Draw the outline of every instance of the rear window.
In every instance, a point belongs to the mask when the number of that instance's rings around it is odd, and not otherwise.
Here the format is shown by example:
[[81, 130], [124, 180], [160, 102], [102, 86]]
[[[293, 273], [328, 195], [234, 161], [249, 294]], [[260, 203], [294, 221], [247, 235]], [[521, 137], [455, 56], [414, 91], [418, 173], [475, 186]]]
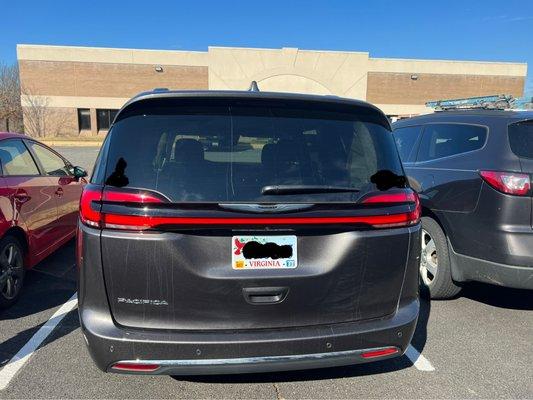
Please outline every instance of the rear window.
[[201, 106], [166, 106], [148, 107], [132, 112], [127, 110], [112, 129], [105, 179], [105, 184], [118, 187], [145, 188], [161, 192], [174, 202], [228, 202], [341, 201], [353, 199], [354, 193], [287, 194], [282, 196], [262, 195], [262, 188], [271, 185], [308, 185], [343, 186], [365, 191], [372, 187], [371, 177], [379, 171], [387, 171], [404, 176], [391, 133], [384, 125], [379, 124], [379, 114], [373, 111], [371, 116], [366, 108], [359, 114], [354, 106], [350, 112], [339, 112], [317, 108], [316, 103], [308, 107], [301, 105], [297, 107], [241, 103]]
[[511, 149], [515, 155], [519, 157], [526, 158], [533, 158], [533, 120], [528, 120], [510, 124], [508, 130], [509, 138]]

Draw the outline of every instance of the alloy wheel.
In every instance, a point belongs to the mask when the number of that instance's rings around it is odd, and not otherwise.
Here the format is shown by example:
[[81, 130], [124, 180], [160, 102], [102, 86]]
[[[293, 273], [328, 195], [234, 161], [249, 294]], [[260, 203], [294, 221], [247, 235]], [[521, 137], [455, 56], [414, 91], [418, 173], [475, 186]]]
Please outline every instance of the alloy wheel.
[[420, 270], [420, 274], [424, 284], [429, 285], [433, 282], [437, 273], [438, 265], [438, 260], [436, 246], [435, 242], [431, 236], [426, 230], [422, 230], [421, 237], [421, 251]]
[[0, 292], [6, 300], [11, 300], [15, 298], [21, 290], [23, 277], [23, 260], [22, 255], [16, 245], [12, 243], [10, 243], [3, 248], [0, 254]]

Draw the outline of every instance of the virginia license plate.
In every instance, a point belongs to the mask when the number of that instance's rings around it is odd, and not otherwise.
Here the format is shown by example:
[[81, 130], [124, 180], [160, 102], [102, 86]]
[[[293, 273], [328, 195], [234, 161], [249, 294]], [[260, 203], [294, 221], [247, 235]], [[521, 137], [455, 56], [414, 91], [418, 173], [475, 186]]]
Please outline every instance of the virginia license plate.
[[297, 240], [296, 236], [232, 236], [232, 269], [272, 269], [297, 268]]

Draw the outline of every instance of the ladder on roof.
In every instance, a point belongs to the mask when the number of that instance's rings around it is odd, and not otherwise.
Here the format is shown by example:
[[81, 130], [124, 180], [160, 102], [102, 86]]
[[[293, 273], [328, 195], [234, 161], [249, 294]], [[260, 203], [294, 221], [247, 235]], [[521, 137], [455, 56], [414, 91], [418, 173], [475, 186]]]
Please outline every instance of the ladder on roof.
[[426, 107], [433, 108], [437, 111], [440, 111], [456, 109], [493, 109], [502, 110], [512, 108], [515, 101], [514, 97], [511, 95], [492, 95], [488, 96], [484, 96], [466, 98], [432, 101], [425, 103]]

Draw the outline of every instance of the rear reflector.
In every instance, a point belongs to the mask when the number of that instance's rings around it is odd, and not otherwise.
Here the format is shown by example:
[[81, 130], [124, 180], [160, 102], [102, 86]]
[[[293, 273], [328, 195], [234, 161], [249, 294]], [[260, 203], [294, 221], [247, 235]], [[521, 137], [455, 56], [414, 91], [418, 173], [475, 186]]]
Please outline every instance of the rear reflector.
[[409, 226], [417, 224], [420, 218], [420, 205], [418, 196], [415, 192], [409, 191], [398, 193], [369, 195], [361, 202], [366, 204], [377, 203], [391, 205], [398, 203], [415, 203], [410, 212], [384, 213], [380, 215], [347, 216], [331, 217], [288, 217], [284, 216], [274, 217], [218, 217], [220, 218], [168, 216], [134, 215], [118, 213], [102, 213], [102, 202], [119, 203], [133, 205], [142, 205], [168, 202], [168, 200], [157, 194], [144, 191], [129, 191], [104, 189], [95, 185], [87, 185], [84, 189], [80, 203], [80, 218], [83, 223], [92, 227], [141, 231], [167, 225], [195, 226], [248, 225], [287, 225], [360, 224], [380, 228], [387, 228]]
[[520, 173], [510, 172], [486, 171], [479, 171], [481, 176], [490, 186], [499, 191], [507, 194], [523, 196], [528, 194], [531, 188], [529, 175]]
[[396, 347], [388, 347], [379, 350], [375, 350], [362, 353], [361, 356], [362, 357], [366, 359], [374, 358], [383, 357], [399, 353], [399, 349]]
[[114, 370], [124, 371], [139, 372], [151, 372], [155, 371], [161, 367], [157, 364], [138, 363], [126, 362], [120, 362], [113, 365], [112, 368]]

